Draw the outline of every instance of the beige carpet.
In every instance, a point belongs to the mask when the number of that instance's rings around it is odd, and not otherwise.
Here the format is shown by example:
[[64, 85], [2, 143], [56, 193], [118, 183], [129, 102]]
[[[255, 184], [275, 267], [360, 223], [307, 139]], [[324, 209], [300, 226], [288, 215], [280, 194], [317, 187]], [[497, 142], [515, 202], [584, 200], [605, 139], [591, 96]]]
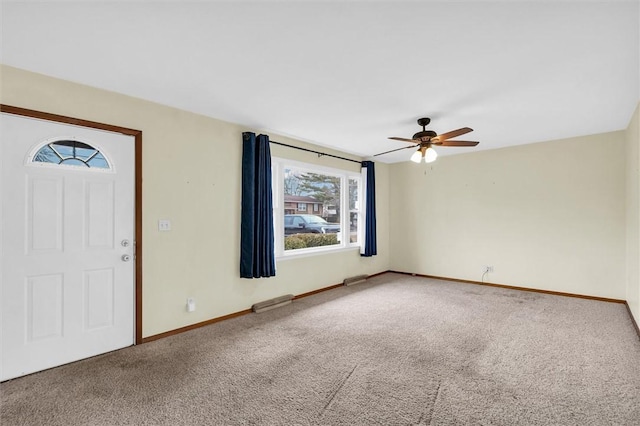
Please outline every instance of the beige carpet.
[[265, 313], [248, 315], [143, 345], [133, 347], [0, 384], [2, 425], [412, 425], [640, 425], [640, 342], [624, 305], [391, 274], [386, 274], [352, 287], [340, 288], [295, 301], [291, 305]]

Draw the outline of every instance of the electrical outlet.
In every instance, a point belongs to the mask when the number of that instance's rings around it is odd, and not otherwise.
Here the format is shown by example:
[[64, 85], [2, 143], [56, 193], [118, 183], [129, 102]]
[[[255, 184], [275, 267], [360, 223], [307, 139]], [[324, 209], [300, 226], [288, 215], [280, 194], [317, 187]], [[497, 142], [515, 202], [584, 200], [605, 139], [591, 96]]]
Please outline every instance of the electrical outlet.
[[489, 265], [485, 265], [484, 267], [483, 265], [483, 273], [490, 273], [494, 272], [494, 270], [493, 266]]
[[158, 221], [158, 230], [166, 232], [171, 230], [171, 221], [168, 219], [161, 219], [159, 220]]
[[190, 312], [194, 312], [196, 309], [195, 300], [192, 298], [188, 298], [187, 301], [187, 311]]

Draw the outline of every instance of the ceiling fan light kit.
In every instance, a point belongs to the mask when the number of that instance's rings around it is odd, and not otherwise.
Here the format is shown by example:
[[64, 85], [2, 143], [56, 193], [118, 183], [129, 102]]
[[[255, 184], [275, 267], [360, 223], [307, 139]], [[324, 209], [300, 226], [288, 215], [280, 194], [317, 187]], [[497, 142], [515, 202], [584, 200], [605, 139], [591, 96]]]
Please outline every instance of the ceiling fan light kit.
[[479, 142], [473, 141], [450, 140], [450, 139], [473, 131], [473, 129], [466, 127], [441, 134], [438, 134], [431, 130], [426, 130], [426, 126], [430, 123], [431, 119], [425, 117], [417, 120], [418, 124], [422, 127], [422, 131], [415, 133], [411, 139], [396, 137], [389, 137], [389, 139], [412, 143], [413, 146], [404, 147], [376, 154], [373, 156], [379, 156], [404, 149], [415, 148], [419, 149], [411, 156], [410, 160], [419, 164], [424, 157], [425, 163], [430, 163], [436, 160], [438, 155], [432, 145], [451, 147], [470, 147], [478, 145]]
[[426, 147], [421, 147], [411, 156], [410, 160], [416, 163], [420, 163], [424, 159], [424, 163], [430, 163], [436, 160], [438, 155], [436, 151], [430, 146]]
[[432, 147], [428, 147], [425, 152], [424, 156], [425, 160], [425, 163], [429, 163], [434, 162], [437, 158], [438, 155], [436, 151]]

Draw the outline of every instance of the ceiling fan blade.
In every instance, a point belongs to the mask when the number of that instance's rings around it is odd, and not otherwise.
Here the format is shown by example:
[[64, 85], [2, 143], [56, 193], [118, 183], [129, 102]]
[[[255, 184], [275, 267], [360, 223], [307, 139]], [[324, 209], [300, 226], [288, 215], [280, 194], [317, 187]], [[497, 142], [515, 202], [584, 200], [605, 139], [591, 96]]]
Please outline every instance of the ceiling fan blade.
[[431, 139], [434, 142], [442, 141], [471, 132], [473, 129], [467, 127], [463, 127], [465, 128], [462, 128], [445, 133], [436, 136]]
[[388, 139], [396, 140], [406, 142], [412, 143], [416, 144], [421, 142], [420, 141], [412, 139], [403, 138], [397, 137], [389, 137]]
[[396, 149], [380, 153], [373, 155], [375, 158], [375, 156], [379, 156], [385, 154], [386, 154], [397, 151], [405, 149], [414, 148], [415, 148], [419, 145], [414, 145], [416, 146], [409, 146]]
[[479, 144], [479, 142], [473, 141], [468, 141], [450, 140], [440, 142], [434, 144], [438, 146], [443, 146], [460, 147], [475, 146]]

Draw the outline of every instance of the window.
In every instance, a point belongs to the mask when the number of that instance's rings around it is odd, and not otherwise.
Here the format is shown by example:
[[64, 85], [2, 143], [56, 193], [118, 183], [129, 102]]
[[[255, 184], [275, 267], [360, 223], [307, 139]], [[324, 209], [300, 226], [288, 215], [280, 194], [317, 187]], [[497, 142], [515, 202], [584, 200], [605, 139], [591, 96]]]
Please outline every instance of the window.
[[[360, 218], [362, 210], [360, 204], [361, 180], [360, 173], [317, 166], [273, 157], [274, 225], [276, 240], [276, 253], [278, 257], [340, 249], [359, 246]], [[289, 200], [296, 196], [298, 200], [308, 197], [311, 202], [297, 202], [297, 211], [293, 212], [283, 202], [279, 203], [275, 200], [284, 200], [286, 196]]]
[[109, 169], [110, 167], [106, 159], [100, 151], [88, 144], [73, 140], [60, 140], [48, 143], [40, 148], [33, 157], [32, 162], [37, 163], [45, 163], [62, 165], [67, 166], [85, 167], [101, 169]]
[[360, 194], [362, 193], [361, 184], [361, 179], [350, 177], [349, 180], [349, 209], [350, 231], [349, 235], [350, 239], [350, 243], [359, 243], [359, 224], [362, 223], [360, 215], [361, 215], [361, 209]]

